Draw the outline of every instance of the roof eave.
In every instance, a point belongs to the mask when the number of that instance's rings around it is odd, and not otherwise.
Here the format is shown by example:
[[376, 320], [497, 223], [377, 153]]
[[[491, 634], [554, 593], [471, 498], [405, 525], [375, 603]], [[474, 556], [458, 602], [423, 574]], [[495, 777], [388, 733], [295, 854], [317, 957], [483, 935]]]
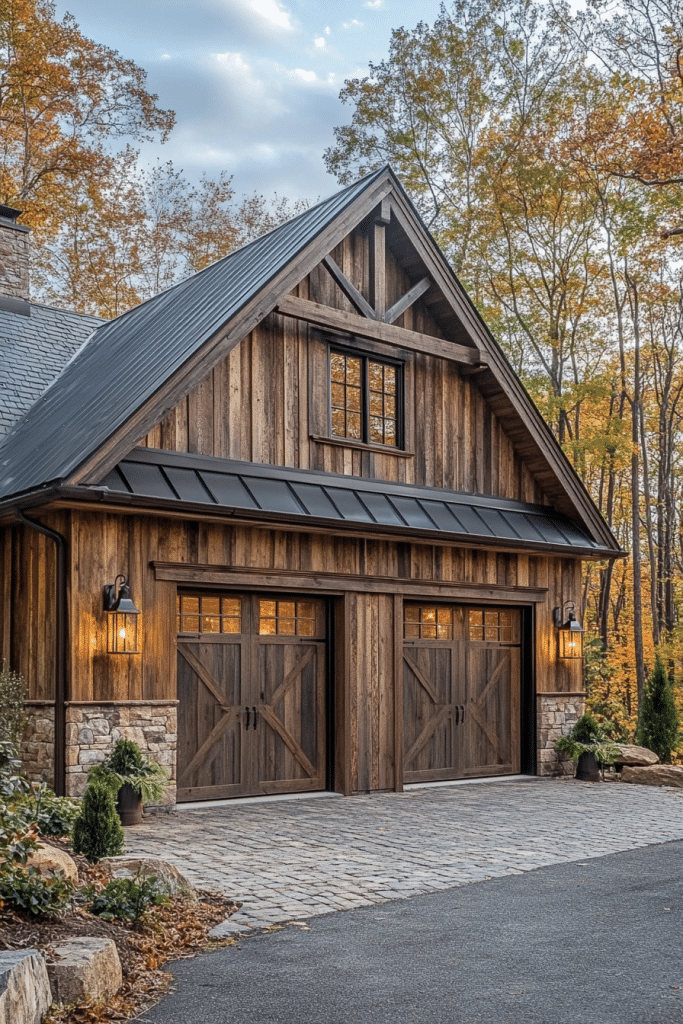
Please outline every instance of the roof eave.
[[[174, 518], [188, 518], [218, 521], [259, 527], [301, 531], [302, 529], [330, 534], [330, 529], [348, 536], [363, 537], [370, 535], [378, 539], [401, 540], [440, 545], [503, 551], [551, 554], [561, 557], [601, 560], [625, 557], [626, 553], [619, 549], [598, 549], [591, 547], [552, 545], [508, 538], [489, 537], [386, 525], [348, 521], [243, 508], [235, 506], [222, 506], [129, 494], [101, 487], [64, 485], [51, 488], [36, 504], [58, 503], [71, 506], [83, 503], [102, 507]], [[0, 517], [10, 504], [6, 502], [0, 505]], [[13, 507], [29, 507], [17, 501]]]

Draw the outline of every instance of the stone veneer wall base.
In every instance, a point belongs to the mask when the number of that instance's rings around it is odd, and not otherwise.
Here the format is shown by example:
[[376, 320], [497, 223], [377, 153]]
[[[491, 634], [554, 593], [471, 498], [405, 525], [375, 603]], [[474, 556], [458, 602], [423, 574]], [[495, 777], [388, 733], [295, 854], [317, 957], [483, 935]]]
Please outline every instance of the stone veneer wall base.
[[66, 711], [66, 791], [68, 796], [81, 797], [87, 785], [87, 774], [92, 765], [102, 762], [118, 738], [132, 739], [145, 753], [166, 767], [169, 774], [169, 783], [159, 806], [175, 805], [176, 795], [177, 701], [68, 703]]
[[26, 703], [25, 712], [29, 720], [20, 748], [20, 755], [26, 775], [31, 782], [44, 782], [54, 788], [54, 702], [36, 702]]
[[556, 741], [568, 732], [585, 711], [585, 692], [573, 693], [537, 693], [538, 731], [537, 760], [537, 771], [539, 776], [572, 776], [575, 772], [575, 765], [571, 759], [562, 758], [554, 749]]

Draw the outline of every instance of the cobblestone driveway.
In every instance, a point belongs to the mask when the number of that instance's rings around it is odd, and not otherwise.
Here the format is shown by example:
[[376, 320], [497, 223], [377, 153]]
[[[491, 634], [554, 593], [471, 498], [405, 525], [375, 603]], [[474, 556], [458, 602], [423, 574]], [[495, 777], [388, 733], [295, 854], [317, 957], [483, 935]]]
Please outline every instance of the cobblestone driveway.
[[129, 854], [161, 856], [177, 865], [194, 884], [222, 891], [243, 902], [242, 911], [220, 928], [224, 934], [407, 897], [563, 862], [576, 861], [683, 838], [683, 791], [621, 785], [579, 783], [574, 780], [528, 779], [410, 790], [402, 794], [384, 793], [343, 798], [330, 795], [314, 799], [211, 806], [146, 818], [142, 825], [126, 829], [126, 847]]

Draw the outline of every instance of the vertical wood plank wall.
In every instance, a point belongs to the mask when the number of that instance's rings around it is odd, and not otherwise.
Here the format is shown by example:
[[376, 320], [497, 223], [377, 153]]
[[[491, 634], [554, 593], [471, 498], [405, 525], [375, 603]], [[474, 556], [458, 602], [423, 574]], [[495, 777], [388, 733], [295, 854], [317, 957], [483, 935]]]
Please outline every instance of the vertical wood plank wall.
[[[327, 346], [315, 330], [292, 318], [272, 313], [144, 437], [142, 446], [262, 463], [311, 469], [488, 494], [545, 504], [547, 500], [473, 380], [461, 376], [455, 364], [423, 353], [400, 352], [380, 343], [363, 343], [368, 350], [405, 358], [405, 447], [412, 457], [350, 448], [319, 440], [329, 433], [328, 416]], [[364, 295], [369, 295], [369, 256], [367, 236], [357, 230], [335, 249], [333, 257]], [[298, 296], [347, 311], [354, 309], [324, 267], [318, 267], [294, 289]], [[444, 336], [423, 300], [419, 300], [396, 321], [397, 325], [439, 338]], [[411, 283], [390, 255], [387, 262], [388, 304], [392, 304], [408, 290]]]
[[[395, 593], [400, 594], [403, 581], [474, 583], [548, 588], [546, 603], [536, 604], [536, 683], [538, 692], [574, 692], [581, 689], [580, 665], [559, 661], [551, 609], [580, 594], [580, 563], [577, 559], [533, 556], [298, 533], [82, 511], [42, 514], [40, 519], [69, 537], [71, 575], [69, 621], [74, 624], [70, 649], [70, 699], [82, 701], [176, 699], [175, 583], [156, 580], [151, 561], [330, 574], [334, 573], [395, 578]], [[400, 606], [393, 594], [350, 592], [336, 599], [335, 695], [337, 728], [336, 773], [338, 787], [348, 792], [394, 788], [396, 722], [394, 718], [396, 665], [394, 608]], [[51, 699], [54, 676], [54, 620], [49, 606], [54, 579], [54, 546], [41, 535], [16, 527], [0, 532], [0, 558], [4, 567], [11, 561], [11, 572], [2, 571], [3, 609], [0, 619], [0, 653], [27, 678], [31, 699]], [[120, 656], [106, 654], [106, 617], [102, 610], [102, 587], [120, 573], [129, 575], [133, 598], [142, 612], [140, 655]], [[8, 538], [12, 530], [21, 542], [10, 560]], [[263, 581], [274, 586], [272, 575]]]

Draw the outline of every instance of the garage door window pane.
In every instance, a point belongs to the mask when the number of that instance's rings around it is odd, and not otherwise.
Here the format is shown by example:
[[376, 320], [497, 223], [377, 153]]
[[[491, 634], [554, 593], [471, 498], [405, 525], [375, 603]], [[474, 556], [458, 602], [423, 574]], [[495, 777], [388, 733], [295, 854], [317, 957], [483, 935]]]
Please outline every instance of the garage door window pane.
[[453, 633], [453, 614], [451, 608], [440, 606], [424, 605], [405, 605], [404, 610], [404, 638], [409, 639], [425, 639], [448, 640], [452, 639]]

